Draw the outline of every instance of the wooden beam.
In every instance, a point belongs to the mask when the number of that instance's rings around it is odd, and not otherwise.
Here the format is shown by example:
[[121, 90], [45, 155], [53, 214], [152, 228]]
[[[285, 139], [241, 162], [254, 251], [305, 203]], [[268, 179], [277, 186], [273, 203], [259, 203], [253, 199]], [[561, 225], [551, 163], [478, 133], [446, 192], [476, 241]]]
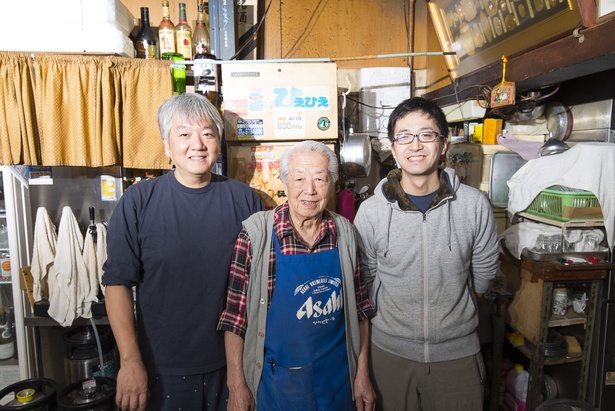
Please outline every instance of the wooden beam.
[[[615, 68], [615, 19], [610, 19], [594, 26], [580, 30], [578, 38], [572, 33], [565, 37], [519, 55], [510, 57], [507, 64], [506, 81], [515, 81], [517, 92], [521, 92], [561, 82]], [[482, 85], [493, 86], [501, 82], [502, 72], [501, 62], [500, 61], [457, 79], [456, 83], [426, 94], [425, 97], [437, 100], [440, 105], [446, 105], [461, 100], [472, 99], [476, 94], [476, 85]]]

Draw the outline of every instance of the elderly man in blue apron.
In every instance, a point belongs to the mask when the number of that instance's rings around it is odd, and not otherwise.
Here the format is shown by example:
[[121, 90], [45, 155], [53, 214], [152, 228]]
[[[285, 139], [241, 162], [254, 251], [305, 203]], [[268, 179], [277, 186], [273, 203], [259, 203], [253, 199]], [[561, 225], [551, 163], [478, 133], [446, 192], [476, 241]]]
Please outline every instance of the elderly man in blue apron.
[[304, 141], [287, 150], [280, 161], [280, 177], [285, 187], [288, 201], [273, 210], [257, 213], [245, 221], [236, 243], [231, 265], [226, 307], [219, 322], [218, 329], [225, 332], [229, 395], [228, 410], [291, 411], [335, 411], [374, 410], [375, 396], [368, 372], [368, 321], [375, 313], [367, 298], [366, 287], [361, 278], [355, 229], [348, 220], [326, 209], [338, 175], [338, 164], [334, 152], [321, 142]]

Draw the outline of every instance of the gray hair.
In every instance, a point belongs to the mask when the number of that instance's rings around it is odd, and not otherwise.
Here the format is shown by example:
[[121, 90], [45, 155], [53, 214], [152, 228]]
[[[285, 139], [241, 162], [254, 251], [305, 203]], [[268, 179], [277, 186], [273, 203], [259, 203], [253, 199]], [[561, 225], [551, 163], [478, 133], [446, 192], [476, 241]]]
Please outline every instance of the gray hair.
[[328, 173], [333, 185], [338, 179], [338, 162], [335, 153], [323, 143], [311, 140], [305, 140], [295, 145], [284, 152], [281, 158], [279, 172], [280, 170], [280, 178], [284, 185], [287, 185], [287, 180], [290, 169], [290, 158], [296, 154], [303, 153], [319, 153], [326, 157], [328, 161]]
[[163, 140], [168, 143], [170, 131], [174, 120], [185, 120], [198, 124], [202, 124], [207, 120], [213, 121], [217, 128], [219, 142], [221, 143], [223, 128], [223, 120], [217, 108], [204, 96], [196, 93], [182, 93], [184, 94], [174, 95], [166, 100], [160, 107], [158, 111], [158, 124]]

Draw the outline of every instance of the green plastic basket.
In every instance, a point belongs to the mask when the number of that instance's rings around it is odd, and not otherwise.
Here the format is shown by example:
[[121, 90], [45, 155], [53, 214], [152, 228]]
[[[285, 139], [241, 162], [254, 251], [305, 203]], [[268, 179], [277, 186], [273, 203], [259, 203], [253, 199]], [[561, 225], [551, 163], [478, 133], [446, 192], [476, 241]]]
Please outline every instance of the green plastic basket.
[[530, 214], [540, 216], [559, 221], [582, 220], [599, 220], [603, 219], [602, 211], [598, 200], [594, 194], [588, 191], [558, 186], [553, 186], [544, 190], [536, 197], [525, 211]]

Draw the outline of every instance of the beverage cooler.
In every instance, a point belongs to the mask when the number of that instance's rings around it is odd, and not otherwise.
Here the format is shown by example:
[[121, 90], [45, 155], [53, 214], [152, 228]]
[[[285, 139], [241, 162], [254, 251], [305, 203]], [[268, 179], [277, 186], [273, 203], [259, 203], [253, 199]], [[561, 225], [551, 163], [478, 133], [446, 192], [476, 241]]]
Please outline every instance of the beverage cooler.
[[24, 282], [20, 269], [29, 265], [31, 258], [32, 237], [30, 203], [29, 198], [28, 183], [21, 173], [22, 168], [3, 166], [0, 169], [1, 176], [0, 180], [2, 193], [0, 197], [0, 262], [1, 266], [0, 287], [0, 389], [24, 379], [30, 377], [30, 372], [35, 361], [33, 349], [33, 333], [24, 326], [24, 317], [31, 314], [31, 306], [23, 286]]
[[81, 231], [84, 235], [94, 222], [103, 223], [108, 221], [122, 193], [123, 170], [119, 167], [90, 168], [86, 167], [54, 167], [0, 166], [1, 179], [0, 212], [0, 390], [19, 381], [34, 378], [49, 378], [57, 383], [59, 389], [67, 383], [65, 374], [66, 368], [64, 335], [77, 326], [91, 325], [85, 318], [77, 318], [70, 326], [62, 327], [47, 314], [48, 302], [42, 301], [34, 304], [28, 291], [31, 287], [32, 274], [28, 275], [32, 262], [37, 210], [43, 206], [57, 230], [65, 206], [70, 207]]

